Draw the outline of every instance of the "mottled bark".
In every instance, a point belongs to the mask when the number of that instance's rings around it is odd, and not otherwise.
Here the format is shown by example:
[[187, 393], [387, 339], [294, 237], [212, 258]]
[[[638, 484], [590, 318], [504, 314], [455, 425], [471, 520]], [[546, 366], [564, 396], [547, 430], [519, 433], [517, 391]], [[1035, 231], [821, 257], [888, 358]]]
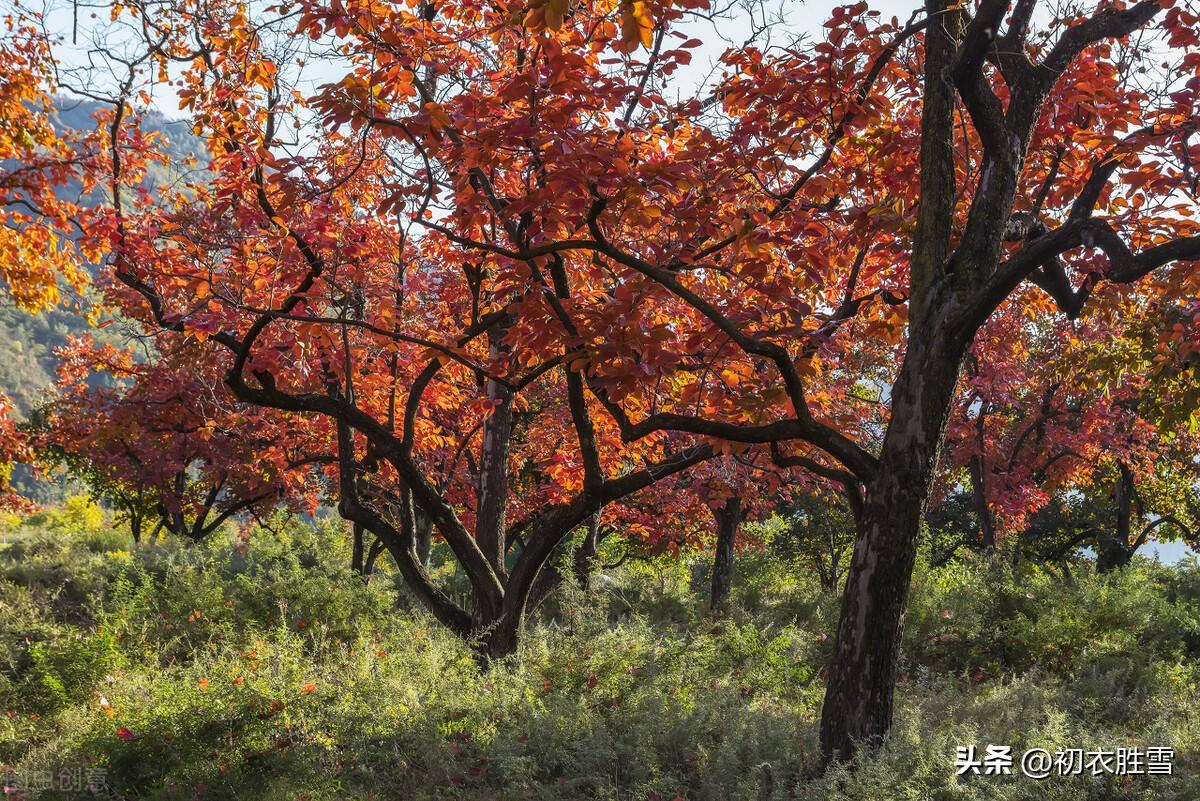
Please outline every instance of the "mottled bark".
[[884, 440], [878, 473], [866, 486], [853, 559], [848, 569], [834, 658], [830, 666], [820, 732], [823, 752], [829, 760], [849, 758], [860, 744], [876, 744], [892, 726], [893, 694], [903, 619], [915, 557], [920, 523], [964, 348], [931, 347], [930, 342], [944, 342], [933, 325], [932, 335], [914, 340], [893, 394], [893, 421]]
[[433, 521], [419, 506], [414, 509], [414, 544], [417, 560], [424, 566], [428, 568], [431, 554], [433, 534]]
[[476, 541], [497, 574], [503, 576], [506, 539], [505, 535], [508, 492], [508, 460], [512, 429], [512, 394], [496, 382], [488, 380], [487, 396], [493, 405], [493, 410], [483, 426], [478, 495], [478, 512], [476, 526]]

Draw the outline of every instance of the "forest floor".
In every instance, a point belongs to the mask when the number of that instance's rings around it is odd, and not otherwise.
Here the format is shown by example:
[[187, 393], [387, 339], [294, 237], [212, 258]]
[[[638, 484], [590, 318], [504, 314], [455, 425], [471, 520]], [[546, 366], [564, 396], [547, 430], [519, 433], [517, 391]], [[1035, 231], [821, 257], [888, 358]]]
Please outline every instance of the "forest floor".
[[[878, 754], [818, 775], [815, 771], [823, 667], [830, 656], [838, 601], [805, 570], [768, 547], [739, 555], [733, 602], [721, 616], [707, 611], [705, 555], [630, 561], [594, 577], [590, 591], [568, 586], [529, 624], [519, 655], [481, 670], [468, 649], [408, 602], [387, 574], [365, 581], [348, 571], [349, 549], [341, 525], [282, 520], [192, 546], [174, 540], [132, 547], [125, 533], [110, 528], [95, 509], [75, 500], [57, 511], [10, 523], [0, 538], [0, 769], [9, 799], [399, 799], [695, 801], [790, 799], [879, 801], [1200, 799], [1200, 564], [1191, 559], [1168, 567], [1144, 559], [1114, 575], [1097, 575], [1082, 563], [1066, 577], [971, 557], [936, 568], [920, 565], [908, 612], [894, 732]], [[1022, 754], [1034, 749], [1112, 753], [1082, 775], [1032, 778], [1021, 773]], [[957, 748], [974, 746], [981, 758], [989, 745], [1012, 747], [1012, 772], [957, 775]], [[1147, 775], [1128, 755], [1169, 747], [1172, 775]], [[436, 566], [452, 589], [461, 579]]]

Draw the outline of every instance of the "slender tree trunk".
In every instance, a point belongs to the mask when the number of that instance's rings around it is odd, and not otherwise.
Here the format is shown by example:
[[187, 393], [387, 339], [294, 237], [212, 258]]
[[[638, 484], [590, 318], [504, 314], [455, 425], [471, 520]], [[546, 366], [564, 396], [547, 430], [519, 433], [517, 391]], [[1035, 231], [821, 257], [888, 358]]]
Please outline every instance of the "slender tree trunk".
[[717, 533], [712, 576], [710, 605], [713, 610], [721, 608], [725, 603], [731, 590], [734, 567], [734, 552], [737, 532], [742, 520], [743, 510], [741, 499], [737, 497], [731, 497], [720, 507], [712, 511], [716, 521]]
[[419, 506], [414, 508], [414, 545], [418, 561], [424, 566], [428, 567], [432, 548], [433, 520]]
[[598, 548], [602, 538], [600, 528], [601, 513], [597, 512], [589, 518], [587, 530], [583, 540], [575, 552], [573, 568], [576, 580], [580, 587], [586, 590], [598, 556]]
[[875, 745], [891, 728], [894, 686], [904, 612], [915, 558], [919, 526], [965, 346], [956, 348], [931, 319], [923, 334], [910, 340], [908, 355], [893, 391], [893, 416], [881, 450], [878, 470], [866, 489], [865, 502], [860, 514], [854, 555], [847, 574], [834, 658], [830, 666], [820, 728], [823, 754], [829, 760], [850, 758], [859, 744]]
[[835, 593], [840, 583], [840, 568], [842, 556], [842, 552], [839, 548], [836, 539], [836, 532], [830, 526], [828, 538], [828, 560], [827, 567], [822, 560], [823, 566], [819, 571], [823, 590]]
[[991, 553], [995, 551], [996, 546], [995, 523], [987, 499], [983, 462], [981, 456], [976, 456], [971, 459], [969, 467], [973, 500], [979, 528], [979, 538], [980, 546], [985, 553]]
[[363, 567], [363, 574], [369, 577], [374, 574], [375, 566], [377, 560], [379, 556], [385, 549], [383, 541], [377, 538], [369, 548], [367, 552]]
[[365, 574], [364, 543], [364, 530], [362, 524], [354, 523], [352, 526], [352, 570], [360, 575]]
[[[578, 585], [583, 589], [588, 590], [591, 575], [597, 563], [598, 549], [607, 532], [600, 527], [601, 512], [597, 512], [589, 518], [583, 539], [574, 553], [570, 568]], [[566, 574], [558, 558], [552, 556], [539, 572], [530, 591], [526, 610], [527, 614], [537, 609], [566, 579]]]
[[1136, 549], [1132, 534], [1132, 519], [1136, 497], [1136, 489], [1132, 473], [1124, 462], [1118, 463], [1119, 473], [1114, 489], [1115, 515], [1114, 534], [1102, 534], [1098, 543], [1097, 568], [1098, 572], [1108, 572], [1126, 567], [1131, 561]]

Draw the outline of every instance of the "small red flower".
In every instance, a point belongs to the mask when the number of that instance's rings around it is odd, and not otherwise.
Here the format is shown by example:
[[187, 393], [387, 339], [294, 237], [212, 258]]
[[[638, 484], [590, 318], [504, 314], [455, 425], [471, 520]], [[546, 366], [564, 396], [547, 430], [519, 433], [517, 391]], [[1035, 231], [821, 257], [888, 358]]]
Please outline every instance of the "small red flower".
[[130, 729], [122, 727], [117, 729], [115, 733], [118, 738], [127, 742], [134, 740], [136, 736]]

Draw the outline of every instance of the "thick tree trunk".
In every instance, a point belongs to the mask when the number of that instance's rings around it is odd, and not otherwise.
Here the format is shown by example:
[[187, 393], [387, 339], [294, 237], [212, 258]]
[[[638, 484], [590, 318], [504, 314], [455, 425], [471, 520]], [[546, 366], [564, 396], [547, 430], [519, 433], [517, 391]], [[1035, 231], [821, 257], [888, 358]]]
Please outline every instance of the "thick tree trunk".
[[741, 499], [737, 497], [731, 497], [720, 507], [713, 510], [717, 531], [711, 587], [710, 605], [713, 610], [721, 608], [725, 603], [731, 591], [734, 568], [734, 552], [737, 532], [742, 520], [743, 510]]
[[[485, 389], [487, 398], [492, 404], [492, 411], [483, 424], [479, 471], [475, 540], [496, 573], [502, 580], [505, 575], [506, 531], [506, 518], [508, 495], [508, 459], [511, 447], [513, 416], [513, 396], [511, 391], [497, 381], [487, 379]], [[501, 327], [499, 331], [489, 333], [491, 356], [496, 359], [506, 351], [501, 341], [508, 327]]]
[[[498, 382], [488, 379], [486, 383], [486, 393], [494, 408], [483, 425], [479, 470], [475, 541], [503, 585], [507, 575], [505, 560], [507, 543], [506, 518], [508, 495], [508, 460], [512, 437], [513, 394]], [[510, 632], [502, 631], [502, 599], [476, 590], [473, 601], [472, 618], [474, 631], [481, 632], [488, 643], [487, 652], [493, 656], [504, 656], [515, 647], [516, 628]], [[499, 340], [503, 332], [492, 335], [492, 352], [495, 357], [500, 354]]]
[[891, 728], [894, 686], [904, 612], [914, 563], [920, 522], [964, 348], [953, 347], [932, 320], [924, 334], [910, 341], [908, 356], [893, 392], [893, 417], [882, 447], [877, 474], [867, 485], [853, 558], [848, 570], [834, 658], [830, 666], [821, 722], [821, 744], [824, 756], [830, 760], [850, 758], [859, 744], [876, 744]]
[[514, 654], [518, 648], [520, 630], [523, 623], [523, 614], [502, 613], [487, 629], [480, 632], [476, 637], [476, 655], [481, 664], [488, 664], [491, 660], [501, 659]]
[[845, 759], [851, 757], [859, 743], [874, 743], [883, 737], [891, 727], [894, 685], [903, 615], [915, 556], [916, 516], [902, 512], [895, 516], [888, 508], [898, 501], [897, 510], [920, 503], [916, 495], [904, 481], [891, 482], [889, 502], [872, 504], [865, 512], [853, 560], [847, 576], [834, 660], [830, 667], [821, 723], [822, 752], [830, 759]]
[[1101, 544], [1097, 554], [1097, 572], [1106, 573], [1125, 568], [1131, 563], [1134, 552], [1131, 548], [1122, 547], [1118, 542], [1106, 539]]

